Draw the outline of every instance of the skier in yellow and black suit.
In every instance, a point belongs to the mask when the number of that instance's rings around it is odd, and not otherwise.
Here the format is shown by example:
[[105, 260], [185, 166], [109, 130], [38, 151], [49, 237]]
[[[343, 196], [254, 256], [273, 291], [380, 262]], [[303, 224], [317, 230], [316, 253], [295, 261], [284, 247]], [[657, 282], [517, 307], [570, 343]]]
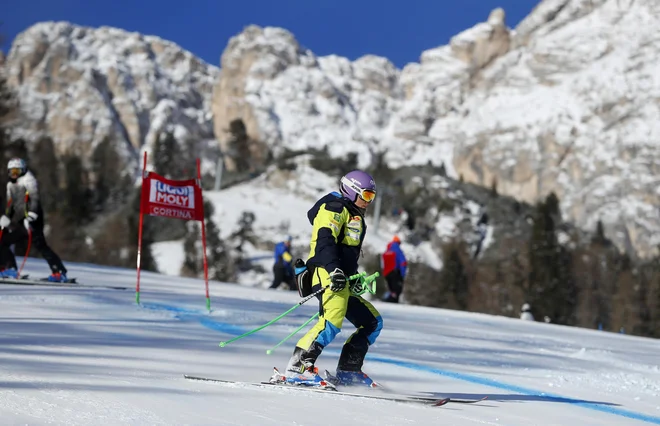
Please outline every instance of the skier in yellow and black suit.
[[376, 197], [376, 186], [372, 177], [365, 172], [357, 170], [346, 174], [340, 181], [340, 193], [334, 192], [322, 197], [307, 214], [313, 227], [307, 268], [312, 277], [312, 290], [316, 291], [322, 287], [327, 289], [320, 295], [320, 315], [317, 324], [299, 340], [287, 367], [286, 375], [288, 383], [317, 385], [324, 380], [315, 371], [314, 364], [324, 348], [330, 343], [341, 330], [344, 317], [358, 329], [344, 344], [337, 368], [337, 378], [340, 384], [363, 384], [372, 387], [373, 381], [361, 371], [364, 359], [370, 345], [374, 343], [382, 328], [383, 322], [381, 316], [371, 303], [359, 296], [352, 295], [348, 278], [358, 272], [358, 262], [367, 227], [364, 221], [365, 210]]

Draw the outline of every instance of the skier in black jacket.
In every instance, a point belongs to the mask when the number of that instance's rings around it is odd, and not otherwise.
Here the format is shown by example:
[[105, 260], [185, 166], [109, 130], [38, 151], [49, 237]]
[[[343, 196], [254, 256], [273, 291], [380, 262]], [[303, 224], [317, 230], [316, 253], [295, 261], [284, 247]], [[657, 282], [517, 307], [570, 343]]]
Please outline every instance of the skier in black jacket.
[[9, 177], [7, 185], [7, 206], [4, 214], [0, 219], [0, 227], [2, 231], [2, 238], [0, 242], [0, 278], [18, 278], [18, 274], [16, 260], [10, 248], [12, 244], [28, 239], [31, 231], [32, 244], [42, 255], [49, 265], [52, 273], [47, 280], [54, 282], [67, 282], [67, 271], [58, 255], [48, 246], [43, 232], [44, 224], [44, 216], [40, 201], [37, 181], [35, 177], [27, 168], [25, 161], [19, 158], [14, 158], [9, 161], [7, 166]]

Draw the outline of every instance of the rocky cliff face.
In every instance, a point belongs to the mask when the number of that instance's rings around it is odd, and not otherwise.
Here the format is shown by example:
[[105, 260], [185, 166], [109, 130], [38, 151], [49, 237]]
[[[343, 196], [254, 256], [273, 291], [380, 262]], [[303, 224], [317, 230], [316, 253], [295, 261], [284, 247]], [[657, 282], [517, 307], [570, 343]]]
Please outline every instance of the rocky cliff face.
[[128, 167], [135, 167], [141, 149], [150, 147], [161, 132], [170, 131], [176, 134], [180, 142], [189, 139], [213, 139], [210, 109], [211, 95], [219, 70], [205, 63], [173, 43], [158, 38], [105, 27], [94, 29], [63, 23], [46, 22], [32, 26], [15, 39], [7, 58], [6, 70], [9, 83], [17, 89], [23, 115], [22, 125], [15, 134], [31, 141], [46, 133], [55, 140], [58, 153], [77, 152], [87, 159], [95, 145], [105, 138], [112, 138]]
[[165, 40], [108, 28], [90, 29], [59, 23], [37, 24], [17, 38], [6, 61], [11, 81], [18, 89], [29, 124], [21, 130], [25, 136], [47, 131], [56, 137], [60, 151], [79, 144], [84, 153], [89, 149], [83, 142], [113, 135], [122, 142], [128, 159], [151, 143], [164, 126], [174, 129], [186, 138], [215, 139], [227, 149], [229, 122], [240, 117], [253, 140], [250, 149], [256, 161], [265, 161], [268, 149], [276, 155], [286, 149], [326, 148], [332, 157], [356, 151], [361, 166], [368, 167], [376, 154], [383, 153], [390, 166], [445, 163], [449, 175], [487, 186], [497, 183], [498, 191], [532, 203], [553, 191], [560, 197], [565, 218], [589, 229], [600, 219], [619, 246], [649, 256], [660, 242], [657, 181], [660, 131], [660, 38], [656, 35], [660, 19], [660, 3], [654, 0], [543, 0], [515, 30], [507, 27], [503, 10], [495, 9], [485, 21], [453, 37], [448, 45], [422, 52], [420, 60], [399, 70], [383, 57], [366, 56], [353, 61], [336, 56], [317, 57], [284, 29], [250, 26], [230, 40], [221, 58], [222, 73]]
[[460, 142], [454, 147], [454, 168], [468, 180], [485, 185], [497, 179], [500, 192], [533, 202], [553, 190], [560, 197], [565, 215], [582, 226], [593, 229], [600, 218], [607, 226], [608, 232], [622, 248], [634, 248], [644, 255], [652, 253], [658, 244], [658, 211], [657, 172], [660, 110], [658, 101], [660, 93], [660, 40], [657, 35], [657, 26], [660, 22], [660, 8], [655, 1], [615, 1], [545, 0], [516, 28], [512, 50], [483, 70], [474, 88], [458, 108], [459, 112], [439, 119], [429, 133], [434, 139], [450, 136]]

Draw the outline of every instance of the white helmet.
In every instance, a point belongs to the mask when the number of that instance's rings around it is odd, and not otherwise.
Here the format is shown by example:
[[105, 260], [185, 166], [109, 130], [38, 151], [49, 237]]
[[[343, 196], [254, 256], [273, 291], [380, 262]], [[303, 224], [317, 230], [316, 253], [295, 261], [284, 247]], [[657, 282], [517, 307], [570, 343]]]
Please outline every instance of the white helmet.
[[522, 306], [521, 310], [524, 312], [530, 311], [531, 309], [530, 305], [528, 303], [524, 303]]
[[[25, 174], [27, 170], [27, 166], [24, 160], [20, 158], [12, 158], [7, 165], [8, 175], [12, 178], [17, 178]], [[18, 173], [14, 172], [14, 170], [18, 170]]]

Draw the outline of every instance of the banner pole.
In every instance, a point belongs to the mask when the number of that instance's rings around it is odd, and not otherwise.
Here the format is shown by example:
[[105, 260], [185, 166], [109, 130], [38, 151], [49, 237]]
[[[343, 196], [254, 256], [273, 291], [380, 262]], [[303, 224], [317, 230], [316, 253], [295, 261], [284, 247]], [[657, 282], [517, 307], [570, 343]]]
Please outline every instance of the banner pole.
[[[203, 196], [202, 197], [202, 214], [201, 225], [202, 235], [203, 257], [204, 276], [205, 282], [206, 304], [207, 310], [211, 313], [211, 304], [209, 290], [208, 267], [207, 255], [206, 242], [206, 237], [205, 222], [203, 204]], [[201, 175], [200, 160], [198, 157], [196, 161], [197, 175], [197, 184], [200, 189], [200, 193], [204, 194], [201, 185]]]
[[143, 221], [142, 200], [144, 184], [144, 179], [146, 174], [147, 156], [146, 150], [144, 153], [142, 173], [141, 194], [139, 218], [138, 240], [137, 259], [137, 272], [136, 295], [136, 302], [139, 306], [140, 302], [140, 283], [141, 261], [142, 238], [143, 230]]

